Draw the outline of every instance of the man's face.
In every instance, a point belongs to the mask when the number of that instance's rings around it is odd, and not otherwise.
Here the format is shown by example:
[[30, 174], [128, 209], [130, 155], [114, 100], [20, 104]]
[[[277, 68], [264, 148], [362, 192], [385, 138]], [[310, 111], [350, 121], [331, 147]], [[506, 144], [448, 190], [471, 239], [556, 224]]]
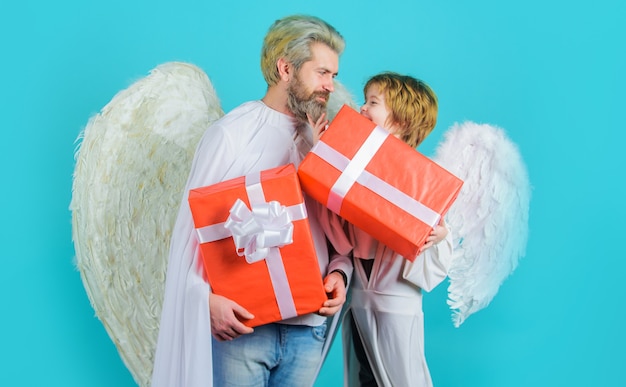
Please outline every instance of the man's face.
[[326, 45], [321, 43], [314, 43], [311, 47], [312, 57], [310, 61], [305, 62], [290, 81], [288, 88], [288, 107], [293, 114], [303, 122], [307, 122], [307, 114], [315, 122], [326, 109], [326, 105], [328, 101], [330, 93], [334, 90], [333, 81], [338, 71], [338, 54]]

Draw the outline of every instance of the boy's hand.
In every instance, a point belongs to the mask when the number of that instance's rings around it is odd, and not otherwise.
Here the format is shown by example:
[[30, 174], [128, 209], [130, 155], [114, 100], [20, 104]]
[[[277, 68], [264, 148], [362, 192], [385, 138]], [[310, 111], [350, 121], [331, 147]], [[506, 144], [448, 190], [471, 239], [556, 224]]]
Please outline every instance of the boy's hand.
[[313, 131], [313, 136], [314, 144], [318, 142], [323, 132], [327, 129], [329, 121], [326, 118], [326, 113], [322, 113], [322, 114], [315, 123], [311, 117], [307, 114], [308, 121]]
[[420, 250], [420, 254], [429, 248], [437, 244], [443, 240], [447, 235], [449, 230], [445, 227], [443, 217], [438, 224], [434, 227], [430, 234], [427, 238], [425, 243]]

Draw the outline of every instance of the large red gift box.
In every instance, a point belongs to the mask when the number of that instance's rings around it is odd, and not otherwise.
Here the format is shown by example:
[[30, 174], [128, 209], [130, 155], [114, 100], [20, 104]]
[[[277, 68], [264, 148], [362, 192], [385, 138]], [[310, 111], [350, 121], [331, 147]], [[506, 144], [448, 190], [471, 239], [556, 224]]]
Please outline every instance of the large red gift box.
[[305, 206], [294, 164], [284, 166], [237, 178], [209, 186], [190, 190], [188, 198], [199, 242], [205, 270], [213, 292], [233, 300], [251, 312], [256, 317], [243, 322], [250, 327], [257, 326], [317, 311], [327, 299], [306, 213]]
[[318, 142], [297, 169], [303, 191], [330, 209], [406, 258], [414, 261], [433, 228], [455, 200], [463, 184], [461, 180], [434, 162], [347, 106], [343, 106], [333, 120]]

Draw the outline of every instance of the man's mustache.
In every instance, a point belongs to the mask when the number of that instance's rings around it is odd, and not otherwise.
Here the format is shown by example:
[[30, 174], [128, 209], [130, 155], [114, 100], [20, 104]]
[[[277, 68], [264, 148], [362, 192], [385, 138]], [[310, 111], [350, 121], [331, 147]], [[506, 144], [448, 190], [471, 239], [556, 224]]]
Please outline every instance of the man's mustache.
[[318, 97], [322, 97], [326, 103], [327, 102], [328, 102], [330, 94], [330, 92], [313, 92], [310, 99], [317, 99]]

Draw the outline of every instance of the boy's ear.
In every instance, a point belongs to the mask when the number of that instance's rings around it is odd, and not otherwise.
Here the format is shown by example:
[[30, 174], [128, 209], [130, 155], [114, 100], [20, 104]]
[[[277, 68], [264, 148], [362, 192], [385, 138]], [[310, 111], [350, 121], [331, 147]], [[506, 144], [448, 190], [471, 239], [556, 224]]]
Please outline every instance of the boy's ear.
[[286, 60], [284, 58], [280, 58], [277, 62], [277, 68], [281, 79], [285, 82], [289, 82], [290, 79], [292, 74], [292, 68], [291, 63], [290, 63]]

